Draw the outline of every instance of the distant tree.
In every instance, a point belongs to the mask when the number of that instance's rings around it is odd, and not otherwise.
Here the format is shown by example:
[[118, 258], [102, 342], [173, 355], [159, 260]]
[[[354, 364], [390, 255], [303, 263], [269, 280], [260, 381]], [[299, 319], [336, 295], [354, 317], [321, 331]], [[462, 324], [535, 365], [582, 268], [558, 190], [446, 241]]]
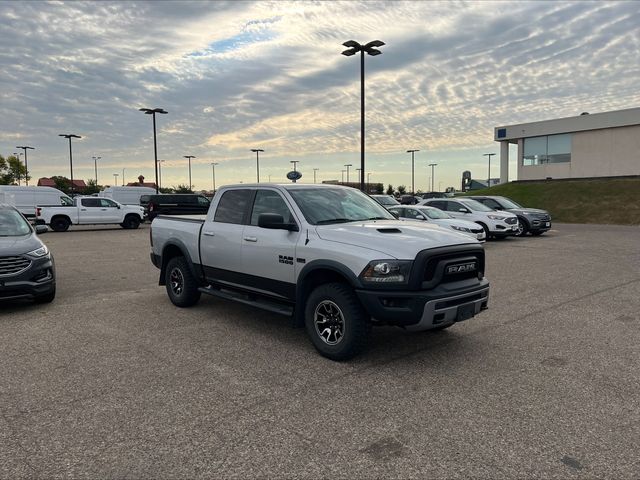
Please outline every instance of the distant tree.
[[394, 188], [390, 183], [387, 188], [386, 193], [388, 195], [393, 195], [394, 193]]
[[[19, 158], [13, 155], [6, 158], [6, 159], [0, 155], [0, 184], [9, 185], [18, 184], [27, 177], [26, 173], [27, 173], [25, 165], [21, 162]], [[31, 177], [27, 178], [31, 180]]]
[[397, 191], [399, 195], [403, 195], [406, 194], [406, 186], [402, 185], [401, 185], [397, 187]]
[[160, 193], [164, 194], [168, 194], [175, 193], [173, 188], [167, 187], [160, 187], [159, 190]]
[[87, 185], [83, 191], [83, 194], [90, 195], [96, 193], [98, 193], [103, 190], [102, 186], [98, 185], [95, 179], [89, 179], [86, 184]]
[[415, 193], [416, 195], [420, 195], [424, 193], [421, 189], [418, 189]]
[[61, 191], [68, 195], [71, 193], [71, 184], [70, 180], [66, 177], [62, 176], [53, 176], [52, 175], [51, 180], [53, 180], [55, 184], [55, 188], [56, 188]]
[[192, 188], [186, 185], [181, 184], [177, 185], [179, 186], [173, 187], [174, 192], [180, 194], [192, 194], [193, 192]]
[[383, 194], [384, 192], [384, 186], [382, 183], [378, 183], [374, 185], [375, 193], [379, 194]]
[[0, 156], [0, 184], [3, 185], [8, 185], [12, 183], [9, 174], [8, 175], [9, 168], [8, 164], [5, 158], [1, 155]]

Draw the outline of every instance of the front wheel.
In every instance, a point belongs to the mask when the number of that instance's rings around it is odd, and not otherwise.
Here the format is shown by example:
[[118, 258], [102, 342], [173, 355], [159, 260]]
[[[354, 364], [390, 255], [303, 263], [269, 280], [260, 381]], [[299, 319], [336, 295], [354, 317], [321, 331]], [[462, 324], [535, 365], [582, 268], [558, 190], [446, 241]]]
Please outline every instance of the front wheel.
[[124, 221], [121, 225], [123, 228], [128, 229], [137, 229], [139, 226], [141, 222], [140, 218], [136, 215], [127, 215], [129, 216], [125, 217]]
[[172, 303], [179, 307], [189, 307], [197, 303], [200, 298], [200, 292], [198, 289], [198, 283], [184, 257], [174, 257], [169, 260], [166, 268], [165, 275], [166, 291]]
[[364, 350], [366, 346], [371, 326], [369, 319], [351, 288], [345, 284], [337, 283], [332, 283], [318, 286], [310, 295], [306, 303], [305, 312], [305, 324], [307, 332], [313, 344], [320, 354], [333, 360], [340, 361], [352, 358]]
[[528, 226], [526, 222], [526, 221], [519, 217], [518, 218], [518, 222], [516, 236], [523, 237], [524, 235], [525, 237], [528, 232]]
[[54, 231], [59, 232], [63, 232], [67, 231], [70, 225], [70, 221], [67, 219], [63, 217], [59, 217], [55, 218], [51, 221], [50, 226]]

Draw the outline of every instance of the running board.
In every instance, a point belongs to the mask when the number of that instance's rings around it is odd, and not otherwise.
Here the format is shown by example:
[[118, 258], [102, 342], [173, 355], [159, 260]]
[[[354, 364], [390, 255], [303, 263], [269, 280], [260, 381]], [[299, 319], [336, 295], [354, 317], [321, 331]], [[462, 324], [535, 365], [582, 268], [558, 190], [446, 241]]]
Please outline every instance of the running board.
[[288, 316], [292, 315], [294, 310], [293, 307], [278, 303], [269, 301], [265, 299], [257, 300], [251, 298], [257, 295], [250, 295], [250, 294], [237, 292], [225, 289], [224, 291], [218, 288], [210, 286], [199, 288], [199, 291], [205, 294], [255, 307], [275, 313]]

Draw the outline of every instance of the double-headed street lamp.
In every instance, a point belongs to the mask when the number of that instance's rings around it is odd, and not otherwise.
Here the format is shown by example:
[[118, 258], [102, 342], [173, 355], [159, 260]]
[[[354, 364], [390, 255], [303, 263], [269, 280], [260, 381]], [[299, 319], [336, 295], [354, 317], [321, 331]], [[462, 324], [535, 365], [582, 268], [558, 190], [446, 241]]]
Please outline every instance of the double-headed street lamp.
[[191, 155], [186, 155], [182, 157], [185, 158], [187, 158], [189, 163], [189, 189], [193, 188], [192, 187], [191, 165], [191, 159], [196, 158], [195, 156]]
[[412, 194], [416, 193], [415, 192], [415, 185], [414, 180], [415, 176], [414, 161], [414, 156], [415, 152], [421, 151], [418, 149], [412, 149], [405, 152], [410, 153], [411, 153], [412, 169]]
[[215, 193], [216, 188], [215, 175], [215, 166], [219, 164], [215, 162], [213, 162], [211, 163], [212, 169], [212, 176], [213, 192]]
[[95, 176], [96, 186], [98, 185], [98, 181], [97, 164], [97, 160], [101, 160], [101, 156], [93, 156], [92, 158], [94, 161], [94, 170]]
[[117, 178], [119, 175], [118, 173], [114, 173], [113, 175], [114, 177], [114, 181], [116, 187], [117, 185]]
[[158, 174], [158, 162], [157, 151], [156, 128], [156, 114], [165, 114], [169, 113], [162, 108], [156, 108], [152, 109], [146, 108], [141, 108], [138, 110], [153, 116], [153, 124], [154, 146], [154, 159], [155, 175], [156, 192], [157, 194], [159, 191], [158, 181], [159, 183]]
[[71, 189], [71, 193], [72, 197], [75, 189], [74, 182], [73, 173], [72, 150], [72, 144], [71, 139], [74, 138], [81, 138], [81, 136], [73, 134], [59, 134], [60, 137], [63, 137], [68, 139], [69, 143], [69, 155], [70, 161]]
[[256, 159], [257, 179], [257, 183], [260, 183], [259, 170], [259, 153], [265, 151], [262, 149], [251, 149], [251, 151], [256, 153]]
[[346, 164], [344, 165], [346, 168], [346, 182], [349, 183], [349, 168], [353, 165], [351, 164]]
[[361, 159], [360, 186], [361, 190], [364, 190], [365, 161], [365, 80], [364, 57], [365, 53], [372, 56], [380, 55], [382, 52], [376, 48], [385, 45], [385, 43], [379, 40], [375, 40], [363, 45], [353, 40], [349, 40], [342, 45], [349, 48], [341, 53], [346, 56], [352, 56], [359, 52], [361, 53], [360, 65], [361, 69]]
[[482, 155], [488, 157], [488, 178], [487, 187], [489, 188], [491, 187], [490, 182], [491, 181], [490, 176], [491, 159], [492, 158], [490, 157], [495, 155], [495, 153], [488, 153]]
[[25, 164], [25, 180], [27, 187], [28, 185], [29, 175], [28, 169], [27, 154], [27, 150], [30, 149], [35, 149], [34, 147], [26, 146], [16, 146], [15, 148], [24, 150]]
[[429, 191], [433, 192], [434, 190], [434, 167], [438, 165], [434, 163], [429, 164], [429, 165], [431, 168], [431, 190]]

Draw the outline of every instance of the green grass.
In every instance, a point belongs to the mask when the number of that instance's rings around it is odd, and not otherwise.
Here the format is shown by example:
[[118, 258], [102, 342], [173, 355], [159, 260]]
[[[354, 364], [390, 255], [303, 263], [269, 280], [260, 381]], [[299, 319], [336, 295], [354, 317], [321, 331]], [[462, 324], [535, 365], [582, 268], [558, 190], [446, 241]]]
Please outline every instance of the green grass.
[[508, 197], [525, 207], [538, 208], [550, 211], [553, 221], [568, 223], [616, 224], [627, 225], [640, 225], [640, 178], [628, 178], [624, 179], [604, 179], [560, 181], [548, 181], [520, 183], [509, 183], [486, 189], [473, 191], [469, 195], [498, 195]]

